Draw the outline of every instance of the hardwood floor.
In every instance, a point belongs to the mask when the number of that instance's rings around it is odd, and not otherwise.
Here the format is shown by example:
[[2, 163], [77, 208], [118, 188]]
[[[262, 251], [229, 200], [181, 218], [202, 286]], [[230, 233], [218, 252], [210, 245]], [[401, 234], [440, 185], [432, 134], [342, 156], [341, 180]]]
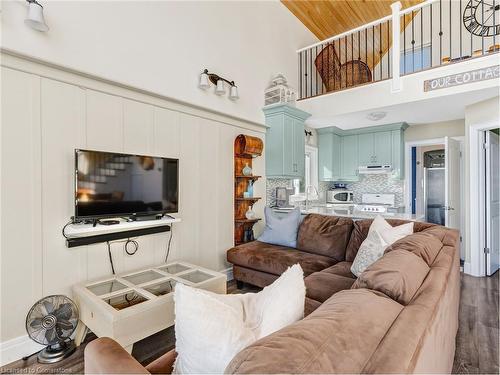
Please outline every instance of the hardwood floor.
[[492, 276], [488, 277], [478, 278], [462, 274], [461, 281], [461, 296], [459, 316], [459, 330], [457, 336], [457, 345], [453, 370], [454, 373], [473, 374], [499, 374], [499, 342], [500, 338], [499, 321], [499, 271]]
[[[453, 373], [472, 374], [499, 374], [499, 368], [499, 271], [491, 277], [485, 278], [476, 278], [462, 274], [461, 281], [461, 297], [459, 317], [460, 326], [457, 336], [457, 345]], [[20, 360], [0, 368], [0, 373], [42, 373], [49, 374], [60, 373], [71, 374], [84, 373], [83, 358], [84, 349], [87, 343], [96, 338], [91, 333], [72, 356], [56, 364], [50, 365], [38, 364], [35, 355], [25, 361]], [[174, 329], [171, 327], [147, 338], [135, 344], [132, 354], [136, 359], [144, 365], [149, 363], [174, 347], [175, 339]], [[259, 291], [259, 289], [248, 286], [241, 290], [237, 290], [235, 282], [228, 282], [228, 293], [243, 293]]]

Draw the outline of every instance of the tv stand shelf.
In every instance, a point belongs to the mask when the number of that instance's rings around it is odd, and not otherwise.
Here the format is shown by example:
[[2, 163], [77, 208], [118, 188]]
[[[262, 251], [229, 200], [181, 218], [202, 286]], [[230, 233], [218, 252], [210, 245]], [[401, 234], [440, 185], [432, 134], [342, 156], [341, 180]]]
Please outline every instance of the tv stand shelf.
[[172, 224], [182, 221], [178, 218], [165, 218], [160, 219], [141, 221], [123, 222], [119, 224], [111, 225], [106, 225], [98, 224], [94, 226], [91, 224], [72, 224], [67, 226], [65, 230], [65, 234], [67, 238], [67, 247], [73, 247], [116, 240], [169, 231]]

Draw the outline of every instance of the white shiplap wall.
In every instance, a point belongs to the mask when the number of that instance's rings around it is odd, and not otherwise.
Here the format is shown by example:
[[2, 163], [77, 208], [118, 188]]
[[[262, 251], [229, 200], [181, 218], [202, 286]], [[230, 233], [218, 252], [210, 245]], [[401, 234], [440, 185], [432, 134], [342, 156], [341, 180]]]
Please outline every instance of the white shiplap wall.
[[[60, 230], [73, 213], [74, 148], [83, 148], [180, 158], [180, 207], [178, 215], [183, 221], [175, 225], [170, 260], [182, 259], [216, 270], [226, 269], [225, 252], [233, 244], [233, 141], [240, 132], [264, 138], [265, 128], [255, 124], [192, 107], [88, 77], [4, 55], [2, 70], [1, 198], [1, 351], [7, 354], [6, 342], [17, 342], [24, 333], [24, 320], [30, 306], [42, 296], [57, 293], [71, 295], [71, 286], [75, 283], [111, 274], [105, 243], [67, 249]], [[162, 262], [165, 254], [168, 233], [141, 237], [139, 250], [135, 256], [125, 256], [121, 244], [112, 245], [116, 271], [120, 272]], [[264, 157], [254, 160], [255, 174], [264, 175]], [[256, 186], [256, 196], [265, 194], [265, 180]], [[257, 212], [262, 212], [264, 201], [254, 206]], [[8, 358], [2, 358], [2, 363], [8, 362]]]

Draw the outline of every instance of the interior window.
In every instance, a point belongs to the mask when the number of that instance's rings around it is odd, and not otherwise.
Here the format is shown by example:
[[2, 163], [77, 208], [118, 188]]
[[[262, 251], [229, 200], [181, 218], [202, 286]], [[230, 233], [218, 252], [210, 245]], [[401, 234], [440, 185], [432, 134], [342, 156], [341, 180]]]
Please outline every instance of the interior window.
[[318, 150], [316, 147], [306, 146], [305, 157], [304, 179], [292, 179], [292, 185], [294, 190], [294, 194], [296, 195], [301, 193], [305, 194], [306, 190], [308, 186], [314, 186], [317, 190], [319, 185], [318, 178]]
[[401, 53], [400, 64], [400, 70], [402, 74], [408, 74], [430, 68], [431, 66], [431, 49], [430, 45], [424, 46], [412, 49], [408, 49]]
[[311, 153], [306, 151], [305, 156], [305, 185], [306, 187], [311, 185], [311, 180], [312, 182], [311, 175]]

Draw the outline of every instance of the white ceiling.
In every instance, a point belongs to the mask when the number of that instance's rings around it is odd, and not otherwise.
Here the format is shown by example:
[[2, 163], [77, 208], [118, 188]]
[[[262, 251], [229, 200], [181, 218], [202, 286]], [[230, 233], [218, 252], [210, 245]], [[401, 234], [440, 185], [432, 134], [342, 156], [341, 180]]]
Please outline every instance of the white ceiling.
[[[357, 112], [322, 118], [313, 116], [306, 121], [307, 125], [313, 128], [320, 128], [334, 126], [345, 130], [349, 129], [388, 124], [400, 122], [406, 122], [411, 125], [425, 124], [439, 122], [461, 119], [465, 118], [465, 107], [472, 104], [494, 97], [499, 95], [499, 87], [495, 87], [486, 89], [439, 97], [420, 101], [373, 109], [367, 111]], [[369, 113], [381, 111], [387, 112], [386, 118], [376, 121], [366, 119]]]

